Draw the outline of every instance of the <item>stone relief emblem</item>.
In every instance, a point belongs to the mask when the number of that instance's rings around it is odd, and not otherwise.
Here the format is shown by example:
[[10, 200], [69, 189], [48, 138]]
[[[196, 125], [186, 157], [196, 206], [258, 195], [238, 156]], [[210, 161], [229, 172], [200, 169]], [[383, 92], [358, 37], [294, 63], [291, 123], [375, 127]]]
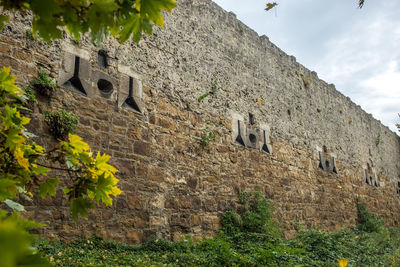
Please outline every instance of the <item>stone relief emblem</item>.
[[369, 162], [364, 170], [364, 180], [367, 185], [378, 187], [379, 186], [377, 176], [375, 170], [374, 171], [372, 160], [369, 161], [371, 162]]
[[261, 151], [270, 154], [272, 153], [272, 146], [270, 140], [270, 131], [268, 125], [264, 124], [257, 124], [255, 118], [253, 114], [249, 113], [249, 118], [245, 121], [242, 115], [234, 113], [232, 115], [232, 134], [233, 142], [236, 144]]
[[142, 113], [144, 110], [142, 82], [139, 76], [130, 69], [130, 67], [119, 64], [112, 69], [109, 63], [109, 58], [106, 51], [102, 50], [97, 52], [97, 64], [91, 64], [91, 54], [87, 51], [68, 44], [63, 44], [63, 50], [62, 67], [58, 79], [58, 86], [81, 93], [89, 97], [94, 97], [98, 95], [104, 98], [116, 101], [119, 108], [128, 108], [134, 111]]

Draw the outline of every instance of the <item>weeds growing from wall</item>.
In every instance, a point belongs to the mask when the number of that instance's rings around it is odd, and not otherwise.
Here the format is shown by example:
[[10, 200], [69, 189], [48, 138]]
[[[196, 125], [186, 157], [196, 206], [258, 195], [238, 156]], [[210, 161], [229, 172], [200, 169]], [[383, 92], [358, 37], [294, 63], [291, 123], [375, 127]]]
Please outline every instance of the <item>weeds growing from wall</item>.
[[27, 29], [25, 33], [25, 35], [26, 39], [30, 40], [34, 40], [33, 34], [31, 29]]
[[216, 128], [218, 128], [223, 125], [222, 124], [221, 120], [218, 124], [214, 125], [214, 128], [214, 129], [211, 129], [210, 121], [208, 120], [206, 120], [206, 125], [202, 132], [201, 137], [200, 145], [204, 148], [206, 147], [212, 142], [216, 141], [217, 137], [220, 135], [217, 129], [215, 129]]
[[71, 133], [75, 133], [79, 120], [76, 116], [69, 112], [63, 109], [61, 109], [57, 112], [51, 112], [47, 111], [44, 113], [45, 117], [45, 122], [48, 124], [50, 133], [57, 139], [64, 140], [66, 140], [67, 136]]
[[364, 205], [358, 202], [359, 218], [359, 225], [353, 229], [344, 229], [332, 232], [327, 232], [314, 228], [300, 231], [293, 239], [283, 239], [279, 233], [279, 229], [273, 218], [273, 205], [258, 192], [254, 193], [240, 192], [237, 208], [226, 211], [223, 216], [223, 227], [221, 232], [215, 237], [211, 239], [204, 238], [200, 240], [188, 237], [176, 243], [165, 240], [155, 239], [141, 246], [129, 245], [115, 242], [103, 241], [99, 238], [92, 238], [88, 240], [79, 240], [69, 244], [41, 242], [40, 250], [46, 253], [55, 264], [69, 266], [179, 266], [308, 266], [314, 267], [327, 266], [400, 266], [400, 232], [398, 228], [388, 228], [383, 225], [383, 221], [378, 216], [367, 211]]
[[40, 94], [49, 97], [51, 97], [57, 88], [54, 80], [44, 72], [40, 70], [38, 70], [38, 76], [36, 80], [31, 81], [31, 86]]
[[378, 146], [380, 144], [381, 140], [381, 133], [379, 133], [376, 139], [376, 146]]
[[31, 108], [39, 103], [38, 102], [34, 91], [31, 87], [26, 87], [25, 89], [24, 87], [25, 97], [24, 95], [26, 102], [23, 104], [25, 104], [30, 108]]
[[307, 88], [311, 85], [311, 82], [312, 76], [310, 75], [305, 76], [304, 74], [300, 74], [302, 78], [304, 86]]
[[212, 87], [210, 91], [205, 93], [198, 98], [198, 102], [200, 102], [200, 103], [207, 97], [211, 95], [213, 95], [219, 90], [218, 83], [218, 77], [216, 77], [213, 82]]

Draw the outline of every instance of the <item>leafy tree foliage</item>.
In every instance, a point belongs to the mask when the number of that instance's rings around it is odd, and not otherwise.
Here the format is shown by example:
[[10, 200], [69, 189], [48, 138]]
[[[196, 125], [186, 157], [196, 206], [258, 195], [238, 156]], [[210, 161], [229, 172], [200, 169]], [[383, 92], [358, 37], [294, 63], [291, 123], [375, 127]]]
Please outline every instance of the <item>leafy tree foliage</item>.
[[56, 167], [60, 170], [65, 170], [69, 175], [71, 183], [66, 182], [64, 191], [72, 201], [71, 210], [74, 218], [77, 219], [77, 214], [87, 215], [87, 208], [93, 206], [88, 204], [95, 199], [97, 203], [102, 202], [108, 206], [112, 205], [112, 197], [122, 193], [116, 186], [118, 182], [115, 176], [116, 169], [108, 163], [110, 156], [98, 153], [94, 158], [88, 144], [77, 135], [69, 134], [69, 141], [62, 141], [59, 146], [47, 152], [40, 146], [29, 139], [35, 136], [26, 130], [25, 126], [29, 123], [30, 119], [22, 115], [19, 111], [26, 110], [22, 104], [27, 98], [24, 91], [14, 84], [16, 78], [9, 74], [10, 68], [2, 68], [0, 72], [0, 167], [1, 174], [0, 179], [0, 202], [4, 202], [14, 209], [22, 209], [14, 200], [19, 195], [29, 200], [32, 195], [31, 190], [33, 185], [39, 185], [40, 194], [43, 198], [48, 195], [54, 196], [56, 192], [56, 187], [61, 181], [57, 178], [49, 178], [43, 182], [43, 176], [47, 176], [51, 167], [39, 163], [39, 159], [56, 163], [60, 166], [65, 166], [64, 169]]
[[33, 250], [29, 248], [33, 238], [27, 230], [40, 224], [24, 220], [17, 214], [25, 209], [19, 202], [20, 197], [31, 202], [35, 185], [39, 186], [39, 195], [43, 198], [49, 195], [53, 197], [56, 193], [56, 186], [61, 184], [61, 179], [52, 177], [46, 178], [53, 167], [44, 165], [38, 162], [49, 162], [58, 165], [57, 170], [64, 170], [70, 177], [63, 182], [64, 192], [71, 201], [70, 209], [75, 222], [79, 216], [88, 217], [88, 210], [101, 202], [108, 206], [112, 206], [112, 197], [120, 194], [121, 190], [117, 187], [118, 179], [114, 176], [116, 169], [108, 163], [110, 156], [99, 153], [94, 157], [88, 144], [82, 141], [80, 136], [69, 134], [68, 141], [63, 141], [55, 148], [49, 151], [30, 140], [35, 135], [27, 131], [25, 127], [31, 120], [20, 113], [27, 110], [23, 105], [29, 98], [24, 91], [15, 85], [16, 77], [10, 75], [10, 68], [1, 68], [0, 73], [0, 202], [5, 204], [14, 211], [11, 215], [5, 210], [0, 209], [0, 254], [3, 266], [13, 266], [26, 265], [47, 266], [45, 260]]
[[[110, 34], [115, 37], [119, 38], [119, 42], [124, 42], [132, 36], [133, 40], [138, 42], [142, 36], [142, 33], [151, 34], [154, 25], [162, 27], [164, 21], [161, 12], [162, 10], [171, 11], [176, 5], [176, 0], [0, 0], [0, 6], [5, 10], [24, 12], [31, 11], [33, 15], [32, 28], [33, 37], [39, 36], [48, 42], [53, 39], [57, 39], [62, 38], [62, 30], [64, 26], [67, 31], [75, 40], [79, 41], [83, 33], [90, 32], [92, 40], [97, 43], [101, 42], [106, 34]], [[6, 16], [1, 14], [0, 19], [0, 29], [4, 27], [4, 23], [10, 19]]]

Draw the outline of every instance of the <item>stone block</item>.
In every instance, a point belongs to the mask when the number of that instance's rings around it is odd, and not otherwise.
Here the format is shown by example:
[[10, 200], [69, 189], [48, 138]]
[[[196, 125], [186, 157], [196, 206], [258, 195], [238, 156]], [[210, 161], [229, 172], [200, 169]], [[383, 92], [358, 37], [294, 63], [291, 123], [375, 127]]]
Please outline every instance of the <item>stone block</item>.
[[126, 239], [129, 244], [140, 244], [142, 240], [142, 233], [134, 230], [127, 230], [126, 233]]
[[163, 181], [165, 175], [163, 169], [156, 166], [150, 166], [148, 175], [148, 179], [152, 181], [161, 182]]
[[151, 144], [140, 141], [135, 141], [134, 144], [134, 153], [137, 154], [144, 156], [150, 156], [151, 154]]
[[139, 194], [128, 194], [127, 197], [127, 203], [129, 208], [131, 209], [138, 210], [142, 210], [144, 207], [144, 202], [141, 195]]

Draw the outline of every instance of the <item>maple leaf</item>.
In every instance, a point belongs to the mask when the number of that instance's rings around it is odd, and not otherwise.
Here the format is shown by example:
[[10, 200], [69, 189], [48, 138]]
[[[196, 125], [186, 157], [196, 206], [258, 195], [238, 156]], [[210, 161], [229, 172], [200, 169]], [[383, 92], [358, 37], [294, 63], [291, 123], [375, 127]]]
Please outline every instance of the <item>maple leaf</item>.
[[74, 199], [71, 203], [70, 208], [72, 215], [73, 220], [76, 222], [77, 222], [78, 217], [79, 213], [83, 218], [88, 218], [88, 209], [90, 209], [94, 207], [93, 203], [90, 200], [90, 199], [82, 197], [81, 197]]
[[56, 195], [56, 187], [60, 182], [60, 180], [56, 178], [49, 178], [47, 181], [40, 185], [40, 189], [39, 187], [40, 192], [40, 196], [44, 199], [47, 195], [54, 196]]

